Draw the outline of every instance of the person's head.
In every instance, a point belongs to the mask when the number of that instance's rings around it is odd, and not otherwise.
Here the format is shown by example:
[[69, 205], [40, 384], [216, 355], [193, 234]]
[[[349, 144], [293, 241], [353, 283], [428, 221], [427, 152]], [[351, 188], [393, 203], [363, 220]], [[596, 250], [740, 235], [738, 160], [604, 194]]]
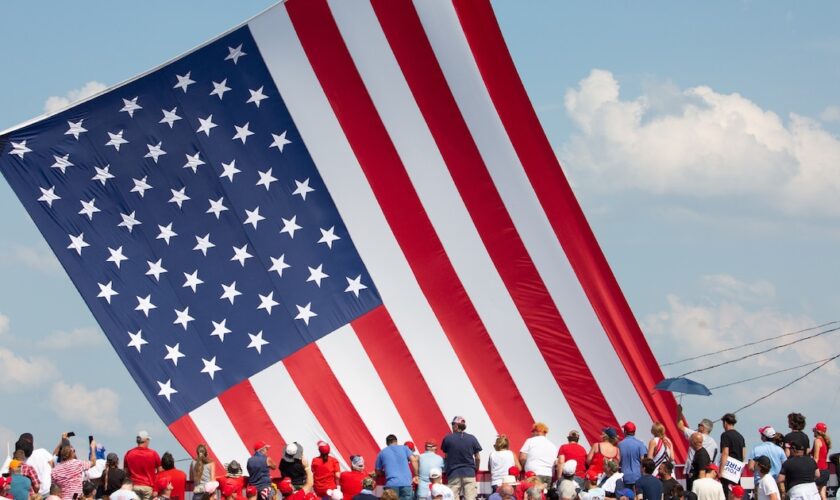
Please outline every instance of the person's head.
[[52, 482], [49, 489], [49, 494], [53, 496], [58, 496], [59, 498], [62, 494], [62, 490], [60, 486], [54, 482]]
[[690, 445], [695, 451], [700, 449], [703, 445], [704, 435], [700, 432], [696, 432], [691, 435], [690, 440]]
[[86, 498], [93, 498], [95, 494], [97, 487], [93, 482], [87, 480], [82, 483], [82, 496]]
[[722, 423], [723, 421], [724, 429], [727, 430], [734, 428], [737, 422], [737, 419], [734, 413], [725, 413], [721, 418]]
[[623, 431], [626, 436], [634, 436], [636, 432], [636, 426], [634, 422], [630, 421], [627, 421], [622, 427]]
[[259, 440], [252, 444], [252, 449], [255, 455], [258, 454], [267, 455], [269, 446], [265, 441]]
[[130, 477], [126, 475], [122, 482], [121, 487], [122, 490], [133, 490], [133, 486], [134, 486], [133, 482]]
[[668, 479], [672, 476], [674, 467], [672, 463], [668, 460], [664, 460], [660, 465], [658, 469], [659, 474], [662, 479]]
[[531, 433], [535, 436], [543, 436], [547, 434], [549, 429], [548, 429], [547, 425], [542, 422], [535, 422], [532, 426]]
[[9, 462], [8, 468], [8, 472], [11, 474], [19, 474], [21, 471], [21, 466], [23, 462], [21, 460], [13, 459]]
[[796, 456], [800, 456], [804, 455], [805, 451], [805, 447], [803, 447], [801, 443], [791, 442], [787, 444], [789, 445], [791, 451], [791, 455]]
[[331, 450], [330, 446], [327, 442], [323, 441], [319, 441], [317, 444], [318, 451], [320, 456], [324, 459], [328, 456]]
[[165, 452], [161, 457], [161, 467], [165, 470], [171, 470], [175, 468], [175, 463], [173, 455], [169, 452]]
[[278, 484], [278, 490], [284, 497], [290, 495], [294, 492], [294, 488], [291, 481], [291, 477], [284, 477]]
[[515, 493], [513, 485], [509, 484], [503, 484], [496, 490], [503, 499], [512, 499]]
[[564, 462], [562, 470], [562, 474], [564, 478], [573, 478], [577, 469], [577, 460], [572, 459]]
[[373, 491], [375, 487], [375, 481], [373, 478], [369, 477], [365, 477], [362, 481], [362, 488], [366, 490]]
[[19, 438], [15, 444], [15, 450], [20, 449], [24, 451], [25, 458], [29, 458], [34, 450], [34, 439], [32, 433], [22, 433]]
[[430, 495], [432, 499], [442, 499], [447, 493], [446, 488], [443, 484], [437, 483], [433, 483], [430, 487]]
[[650, 458], [646, 457], [641, 460], [641, 467], [645, 474], [652, 475], [656, 469], [656, 463]]
[[787, 417], [788, 421], [788, 425], [791, 430], [796, 431], [800, 431], [804, 430], [806, 423], [806, 419], [802, 414], [798, 413], [790, 413]]
[[148, 432], [144, 430], [138, 432], [136, 439], [136, 445], [143, 447], [148, 447], [151, 438]]
[[60, 448], [59, 453], [60, 460], [63, 462], [64, 461], [70, 460], [76, 457], [75, 453], [75, 449], [70, 445], [65, 445]]
[[429, 473], [430, 483], [434, 484], [437, 483], [441, 483], [442, 481], [442, 470], [439, 468], [430, 468]]
[[615, 473], [619, 470], [619, 464], [616, 460], [604, 459], [604, 471], [607, 476], [609, 476]]
[[159, 496], [169, 497], [173, 488], [169, 478], [165, 477], [158, 477], [155, 482], [155, 491], [157, 491]]
[[580, 433], [576, 430], [571, 430], [567, 435], [567, 441], [571, 443], [573, 442], [575, 443], [579, 442], [580, 438]]
[[815, 438], [821, 438], [824, 440], [826, 448], [831, 449], [831, 439], [827, 433], [827, 425], [823, 422], [818, 422], [813, 429], [813, 433]]
[[673, 487], [672, 492], [672, 498], [683, 498], [685, 495], [685, 491], [682, 485], [678, 483]]
[[602, 430], [601, 441], [604, 442], [608, 442], [614, 445], [616, 445], [618, 441], [618, 435], [615, 429], [611, 427], [607, 427]]
[[[119, 456], [115, 453], [112, 452], [107, 454], [106, 459], [106, 467], [111, 468], [119, 468]], [[171, 459], [171, 453], [170, 456]]]
[[768, 473], [769, 473], [772, 467], [771, 460], [766, 456], [760, 456], [755, 459], [757, 469], [759, 473], [762, 477]]
[[466, 427], [466, 422], [463, 416], [455, 416], [451, 422], [451, 428], [453, 432], [461, 432], [465, 431]]
[[12, 458], [18, 460], [24, 463], [26, 459], [24, 450], [18, 449], [14, 451]]
[[767, 425], [759, 428], [758, 430], [762, 441], [772, 441], [777, 433], [776, 433], [775, 429], [771, 426]]
[[245, 495], [247, 499], [255, 499], [257, 496], [257, 488], [253, 485], [247, 485], [245, 489]]
[[709, 418], [705, 418], [700, 421], [696, 430], [704, 434], [710, 434], [713, 429], [713, 423]]
[[436, 441], [433, 439], [427, 439], [425, 443], [425, 451], [434, 453], [436, 451], [437, 447]]
[[665, 429], [664, 425], [660, 422], [653, 422], [651, 429], [651, 434], [655, 437], [659, 438], [663, 438], [665, 434]]
[[509, 440], [505, 434], [498, 435], [494, 444], [494, 449], [497, 451], [505, 450], [509, 449]]
[[350, 463], [352, 471], [364, 471], [365, 465], [364, 458], [360, 455], [354, 455], [350, 457]]
[[[296, 442], [291, 443], [287, 444], [284, 450], [284, 455], [282, 460], [286, 462], [293, 463], [298, 461], [302, 459], [302, 455], [303, 451], [302, 446]], [[267, 454], [267, 450], [263, 450], [259, 453]]]
[[243, 473], [242, 468], [238, 461], [233, 460], [227, 464], [226, 469], [226, 476], [234, 478], [242, 477]]
[[526, 490], [525, 499], [530, 500], [542, 500], [543, 488], [536, 486], [532, 486]]
[[706, 473], [706, 477], [710, 477], [713, 479], [717, 478], [718, 476], [719, 469], [717, 465], [712, 463], [712, 464], [707, 465], [705, 468]]
[[196, 461], [206, 464], [210, 462], [210, 459], [208, 453], [207, 447], [203, 444], [199, 444], [196, 449]]
[[385, 489], [382, 494], [380, 498], [382, 500], [399, 500], [399, 497], [395, 489]]
[[386, 438], [386, 446], [389, 446], [394, 445], [398, 443], [398, 440], [396, 436], [392, 434], [389, 434]]

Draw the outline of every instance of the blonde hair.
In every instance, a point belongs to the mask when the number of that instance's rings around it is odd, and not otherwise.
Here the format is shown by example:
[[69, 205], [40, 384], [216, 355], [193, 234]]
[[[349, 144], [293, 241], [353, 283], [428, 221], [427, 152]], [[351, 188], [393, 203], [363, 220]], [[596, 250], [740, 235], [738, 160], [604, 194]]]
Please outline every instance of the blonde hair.
[[509, 440], [505, 434], [498, 435], [494, 444], [494, 450], [499, 451], [504, 450], [509, 448]]
[[400, 498], [399, 497], [395, 491], [396, 490], [390, 489], [385, 489], [382, 494], [380, 498], [382, 499], [380, 500], [397, 500]]
[[659, 438], [664, 438], [665, 428], [663, 424], [659, 422], [654, 422], [652, 426], [651, 431], [652, 435]]
[[605, 441], [615, 446], [618, 442], [618, 438], [617, 436], [613, 438], [609, 437], [606, 433], [602, 433], [601, 436], [601, 441]]
[[206, 464], [210, 463], [210, 458], [209, 458], [206, 446], [203, 444], [199, 444], [196, 449], [196, 454], [195, 463], [193, 467], [193, 473], [196, 483], [201, 482], [202, 475]]
[[824, 440], [826, 448], [829, 449], [831, 448], [831, 439], [827, 433], [821, 432], [817, 430], [814, 430], [814, 434], [819, 437], [820, 437]]
[[541, 422], [535, 422], [532, 427], [532, 431], [534, 431], [542, 433], [547, 434], [549, 430], [547, 425], [545, 423]]

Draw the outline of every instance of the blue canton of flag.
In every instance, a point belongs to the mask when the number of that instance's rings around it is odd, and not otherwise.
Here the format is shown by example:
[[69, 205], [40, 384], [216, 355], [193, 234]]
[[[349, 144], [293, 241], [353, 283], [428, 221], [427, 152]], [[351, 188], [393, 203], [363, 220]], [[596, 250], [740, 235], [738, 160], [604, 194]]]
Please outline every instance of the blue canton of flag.
[[84, 103], [0, 138], [0, 168], [75, 284], [127, 368], [167, 425], [228, 389], [380, 305], [381, 300], [269, 74], [247, 27], [242, 27], [172, 63]]

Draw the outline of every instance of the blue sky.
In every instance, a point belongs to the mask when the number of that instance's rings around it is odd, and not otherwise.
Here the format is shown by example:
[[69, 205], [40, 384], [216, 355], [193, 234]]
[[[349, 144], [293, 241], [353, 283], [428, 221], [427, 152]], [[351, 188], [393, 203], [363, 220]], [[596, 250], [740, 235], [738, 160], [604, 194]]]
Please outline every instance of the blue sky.
[[[840, 5], [823, 1], [804, 4], [739, 2], [574, 4], [551, 2], [496, 2], [496, 12], [525, 86], [619, 281], [660, 362], [840, 319], [838, 244], [840, 240], [840, 36], [836, 28]], [[95, 427], [106, 445], [119, 452], [129, 447], [136, 429], [149, 428], [156, 448], [182, 451], [156, 417], [95, 325], [92, 317], [7, 184], [0, 181], [0, 371], [6, 379], [0, 388], [7, 410], [0, 428], [0, 444], [23, 431], [33, 431], [40, 445], [51, 447], [61, 431], [73, 430], [83, 437]], [[46, 105], [103, 85], [113, 85], [172, 58], [261, 11], [270, 1], [179, 3], [151, 1], [141, 7], [104, 2], [70, 3], [20, 2], [5, 6], [0, 42], [7, 50], [0, 87], [0, 130], [42, 113]], [[785, 413], [799, 408], [811, 423], [824, 419], [831, 429], [838, 402], [836, 365], [740, 415], [748, 442], [754, 442], [754, 429], [768, 422], [783, 430]], [[757, 360], [696, 377], [712, 385], [819, 359], [835, 353], [831, 335]], [[800, 371], [769, 378], [755, 385], [721, 390], [708, 400], [686, 399], [691, 418], [719, 415], [784, 383]]]

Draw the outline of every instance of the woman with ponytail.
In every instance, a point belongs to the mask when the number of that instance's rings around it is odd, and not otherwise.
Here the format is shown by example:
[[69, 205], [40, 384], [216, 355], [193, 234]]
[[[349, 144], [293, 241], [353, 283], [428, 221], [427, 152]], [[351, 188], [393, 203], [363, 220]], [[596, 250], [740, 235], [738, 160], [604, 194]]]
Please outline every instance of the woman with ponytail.
[[813, 459], [817, 462], [817, 467], [820, 473], [820, 477], [816, 480], [816, 484], [819, 490], [822, 500], [826, 500], [827, 496], [826, 489], [829, 477], [828, 456], [828, 452], [831, 446], [831, 440], [827, 433], [827, 427], [825, 423], [819, 422], [813, 427], [813, 434], [815, 439], [812, 454]]
[[215, 463], [210, 459], [206, 445], [200, 443], [196, 450], [196, 456], [190, 468], [190, 479], [194, 485], [194, 494], [199, 498], [209, 498], [212, 493], [218, 488], [218, 483], [215, 479]]

